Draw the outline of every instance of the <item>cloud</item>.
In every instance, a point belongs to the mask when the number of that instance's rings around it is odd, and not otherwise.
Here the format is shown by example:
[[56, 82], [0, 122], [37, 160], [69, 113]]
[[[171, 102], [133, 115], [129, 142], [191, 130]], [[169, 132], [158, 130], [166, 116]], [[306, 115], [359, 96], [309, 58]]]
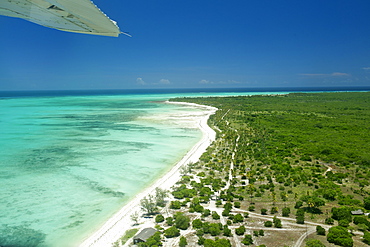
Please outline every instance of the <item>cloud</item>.
[[146, 85], [146, 82], [141, 78], [137, 78], [136, 81], [138, 84], [142, 85]]
[[364, 70], [370, 70], [370, 67], [363, 67], [365, 68], [361, 68]]
[[233, 80], [221, 81], [215, 82], [203, 79], [204, 80], [199, 81], [199, 84], [238, 84], [241, 82]]
[[213, 84], [213, 82], [206, 80], [202, 79], [204, 80], [199, 81], [200, 84]]
[[161, 84], [171, 84], [171, 82], [167, 79], [162, 79], [158, 82]]
[[299, 74], [303, 76], [318, 77], [340, 77], [351, 76], [349, 75], [351, 74], [338, 72], [334, 72], [330, 74]]

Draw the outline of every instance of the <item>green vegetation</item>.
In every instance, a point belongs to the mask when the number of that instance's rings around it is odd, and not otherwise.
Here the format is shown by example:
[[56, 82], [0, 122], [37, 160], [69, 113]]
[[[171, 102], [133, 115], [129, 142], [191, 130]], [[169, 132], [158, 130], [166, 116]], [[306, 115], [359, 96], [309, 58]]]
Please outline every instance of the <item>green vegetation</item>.
[[[313, 231], [316, 227], [316, 233], [311, 235], [305, 246], [324, 246], [330, 243], [342, 246], [353, 246], [354, 241], [365, 244], [370, 243], [370, 220], [364, 215], [353, 216], [351, 212], [360, 209], [364, 212], [370, 211], [370, 153], [368, 152], [370, 140], [370, 93], [318, 93], [308, 94], [299, 93], [286, 95], [210, 98], [197, 98], [173, 99], [176, 101], [189, 102], [217, 107], [218, 111], [210, 117], [208, 123], [217, 133], [216, 140], [201, 157], [200, 161], [182, 169], [183, 177], [173, 188], [171, 192], [175, 199], [166, 205], [171, 216], [164, 219], [158, 216], [165, 238], [179, 237], [182, 231], [187, 229], [186, 241], [189, 246], [231, 246], [234, 240], [247, 245], [253, 244], [253, 238], [261, 246], [271, 246], [279, 231], [273, 231], [276, 236], [271, 237], [270, 229], [267, 234], [259, 227], [272, 227], [285, 229], [287, 219], [292, 224], [307, 224]], [[156, 214], [166, 201], [157, 199], [158, 195], [143, 201], [142, 206], [146, 212]], [[281, 239], [287, 239], [285, 235], [290, 234], [288, 230], [282, 234]], [[153, 208], [145, 206], [148, 200]], [[256, 214], [264, 220], [255, 220]], [[246, 234], [246, 225], [252, 230]], [[297, 229], [301, 229], [303, 225], [297, 225]], [[334, 225], [328, 231], [324, 229]], [[359, 230], [365, 234], [358, 234]]]

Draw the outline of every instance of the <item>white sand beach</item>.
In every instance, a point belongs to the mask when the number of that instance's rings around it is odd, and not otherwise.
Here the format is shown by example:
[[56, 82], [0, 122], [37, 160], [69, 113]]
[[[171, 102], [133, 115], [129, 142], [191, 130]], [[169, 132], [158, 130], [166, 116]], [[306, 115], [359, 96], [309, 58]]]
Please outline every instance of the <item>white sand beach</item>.
[[[197, 162], [202, 154], [206, 151], [207, 147], [216, 139], [216, 133], [207, 125], [207, 121], [210, 115], [214, 114], [217, 109], [216, 108], [189, 103], [177, 102], [168, 102], [166, 103], [190, 105], [204, 108], [204, 114], [199, 121], [199, 128], [203, 133], [202, 139], [167, 173], [156, 181], [149, 187], [139, 194], [125, 205], [120, 211], [111, 218], [97, 231], [83, 242], [80, 246], [83, 247], [90, 247], [92, 246], [97, 247], [110, 246], [120, 238], [129, 229], [133, 228], [134, 223], [131, 218], [132, 214], [137, 213], [142, 214], [140, 204], [140, 200], [149, 195], [154, 195], [157, 187], [168, 190], [181, 178], [180, 169], [184, 165]], [[152, 220], [150, 219], [141, 218], [139, 222], [142, 224], [138, 227], [150, 226]]]

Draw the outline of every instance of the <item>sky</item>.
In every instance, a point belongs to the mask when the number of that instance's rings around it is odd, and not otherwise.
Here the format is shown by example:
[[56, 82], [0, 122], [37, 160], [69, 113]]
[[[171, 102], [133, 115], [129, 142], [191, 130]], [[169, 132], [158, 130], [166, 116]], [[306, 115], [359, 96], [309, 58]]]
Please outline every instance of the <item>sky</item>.
[[188, 0], [184, 1], [168, 0], [147, 1], [141, 0], [130, 1], [124, 0], [94, 0], [95, 4], [108, 16], [117, 22], [121, 30], [130, 33], [132, 37], [121, 35], [117, 38], [71, 33], [48, 28], [26, 21], [22, 19], [0, 16], [0, 91], [39, 90], [141, 89], [164, 88], [252, 88], [275, 87], [345, 87], [370, 86], [370, 0], [312, 0], [308, 1], [284, 0]]

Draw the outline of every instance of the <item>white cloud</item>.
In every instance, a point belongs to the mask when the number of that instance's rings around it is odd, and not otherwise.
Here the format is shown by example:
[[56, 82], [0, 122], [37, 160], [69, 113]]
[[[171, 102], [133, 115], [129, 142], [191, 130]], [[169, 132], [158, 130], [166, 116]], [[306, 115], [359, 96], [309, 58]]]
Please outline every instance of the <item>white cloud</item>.
[[370, 67], [363, 67], [365, 68], [361, 68], [364, 70], [370, 70]]
[[206, 80], [202, 79], [204, 80], [199, 81], [200, 84], [213, 84], [213, 82]]
[[350, 74], [346, 73], [336, 72], [334, 72], [330, 74], [299, 74], [304, 76], [319, 77], [337, 77], [350, 76]]
[[141, 78], [137, 78], [136, 81], [138, 84], [142, 85], [146, 85], [146, 82]]
[[162, 79], [158, 82], [161, 84], [171, 84], [171, 82], [167, 79]]

